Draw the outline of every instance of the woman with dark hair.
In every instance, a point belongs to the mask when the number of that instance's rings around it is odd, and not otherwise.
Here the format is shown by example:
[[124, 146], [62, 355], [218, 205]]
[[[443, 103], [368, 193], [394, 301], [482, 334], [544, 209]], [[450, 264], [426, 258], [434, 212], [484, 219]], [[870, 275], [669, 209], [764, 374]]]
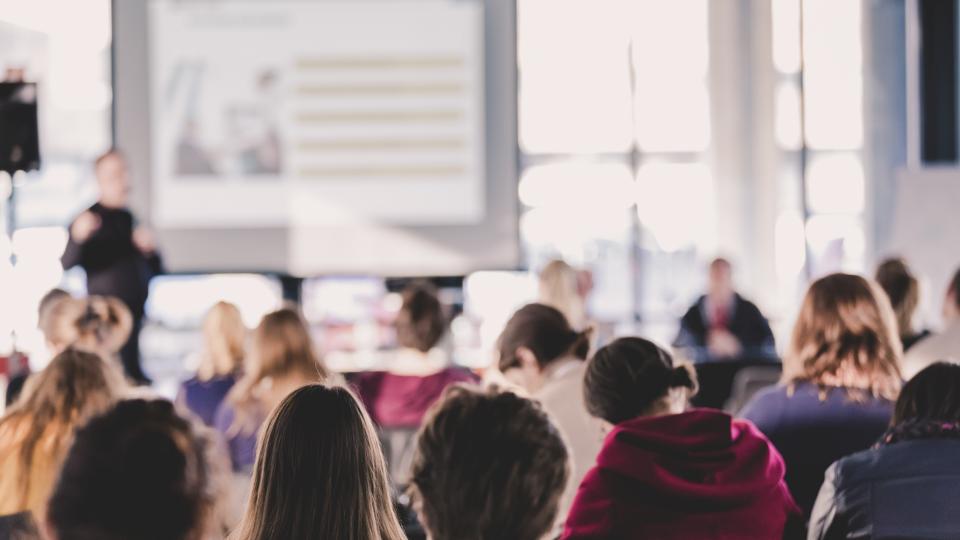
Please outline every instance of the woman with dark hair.
[[49, 504], [46, 524], [57, 540], [90, 539], [111, 540], [132, 539], [193, 540], [215, 535], [217, 494], [214, 470], [209, 455], [210, 442], [187, 420], [177, 415], [172, 404], [162, 400], [133, 400], [121, 402], [103, 415], [94, 419], [78, 432], [64, 465]]
[[894, 258], [883, 261], [877, 268], [875, 278], [877, 282], [888, 296], [896, 316], [898, 332], [905, 352], [919, 341], [931, 334], [928, 330], [917, 331], [915, 327], [915, 316], [919, 303], [920, 298], [919, 281], [912, 273], [904, 260], [899, 258]]
[[392, 505], [386, 467], [372, 423], [355, 398], [345, 388], [310, 385], [294, 391], [281, 402], [268, 421], [259, 449], [247, 512], [236, 539], [241, 540], [276, 540], [318, 538], [349, 540], [401, 540], [405, 538]]
[[879, 287], [858, 275], [834, 274], [814, 282], [808, 290], [793, 330], [791, 343], [783, 362], [783, 376], [781, 384], [756, 394], [739, 414], [752, 422], [774, 443], [787, 465], [786, 481], [796, 501], [808, 516], [828, 466], [841, 457], [869, 448], [886, 429], [902, 381], [900, 371], [901, 345], [893, 312], [886, 296]]
[[430, 409], [418, 434], [411, 470], [410, 496], [431, 540], [538, 540], [557, 537], [549, 534], [556, 523], [560, 498], [569, 479], [568, 450], [551, 419], [535, 401], [493, 387], [483, 390], [465, 385], [454, 385], [447, 389], [439, 402]]
[[830, 467], [813, 510], [810, 526], [809, 540], [821, 540], [898, 538], [955, 539], [960, 533], [960, 513], [956, 512], [956, 502], [960, 497], [960, 417], [960, 365], [935, 363], [920, 372], [904, 386], [897, 401], [891, 427], [873, 448], [839, 460]]
[[571, 457], [571, 481], [561, 501], [558, 528], [573, 501], [576, 487], [593, 464], [602, 439], [600, 424], [589, 415], [584, 404], [581, 390], [585, 371], [585, 362], [590, 346], [590, 330], [575, 331], [561, 311], [547, 305], [534, 303], [524, 306], [509, 319], [496, 344], [499, 351], [499, 369], [510, 379], [518, 383], [534, 398], [538, 400], [558, 426], [568, 445]]
[[357, 392], [375, 423], [382, 428], [392, 429], [397, 428], [414, 430], [419, 426], [426, 411], [440, 396], [446, 387], [457, 382], [471, 382], [477, 379], [465, 369], [452, 366], [447, 354], [438, 347], [447, 330], [448, 324], [442, 305], [433, 286], [426, 282], [415, 282], [405, 288], [402, 294], [403, 302], [394, 324], [398, 349], [392, 353], [385, 370], [362, 373], [355, 382]]
[[588, 410], [610, 429], [595, 464], [579, 487], [563, 533], [563, 539], [652, 538], [671, 540], [702, 538], [737, 540], [782, 538], [790, 520], [800, 514], [784, 482], [784, 464], [778, 452], [754, 426], [716, 410], [687, 410], [688, 400], [697, 390], [695, 372], [687, 365], [674, 366], [671, 355], [650, 341], [634, 337], [619, 339], [598, 351], [588, 364], [582, 389]]

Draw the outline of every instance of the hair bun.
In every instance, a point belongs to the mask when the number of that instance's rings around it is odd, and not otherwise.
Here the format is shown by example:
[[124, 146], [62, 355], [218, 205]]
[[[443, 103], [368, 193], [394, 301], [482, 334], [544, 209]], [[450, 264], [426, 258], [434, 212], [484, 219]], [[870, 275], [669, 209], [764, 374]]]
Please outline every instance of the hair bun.
[[677, 388], [684, 387], [692, 390], [696, 388], [696, 384], [692, 372], [692, 368], [687, 365], [677, 365], [671, 370], [669, 388]]

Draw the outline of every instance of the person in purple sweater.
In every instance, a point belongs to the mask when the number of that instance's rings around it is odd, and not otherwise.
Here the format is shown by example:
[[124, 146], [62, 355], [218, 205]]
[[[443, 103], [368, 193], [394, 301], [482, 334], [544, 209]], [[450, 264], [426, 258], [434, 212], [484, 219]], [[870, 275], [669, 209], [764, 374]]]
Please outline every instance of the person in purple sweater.
[[786, 464], [786, 481], [798, 505], [809, 515], [827, 469], [833, 462], [845, 456], [871, 447], [887, 429], [902, 381], [899, 364], [902, 353], [895, 318], [888, 299], [879, 287], [858, 275], [834, 274], [815, 281], [808, 291], [793, 331], [792, 342], [784, 360], [784, 374], [782, 384], [759, 392], [745, 407], [740, 416], [753, 422], [773, 443], [782, 455]]
[[305, 322], [298, 312], [288, 308], [284, 308], [264, 316], [252, 336], [250, 355], [246, 371], [233, 387], [215, 414], [214, 426], [225, 438], [234, 472], [250, 472], [255, 461], [257, 436], [262, 424], [274, 409], [285, 397], [298, 388], [311, 384], [336, 382], [336, 378], [326, 367], [317, 353]]
[[198, 370], [195, 376], [182, 383], [176, 402], [194, 413], [208, 426], [213, 426], [216, 411], [234, 384], [241, 370], [245, 354], [245, 343], [248, 331], [236, 306], [226, 302], [218, 302], [208, 311], [203, 324], [203, 349], [200, 354]]

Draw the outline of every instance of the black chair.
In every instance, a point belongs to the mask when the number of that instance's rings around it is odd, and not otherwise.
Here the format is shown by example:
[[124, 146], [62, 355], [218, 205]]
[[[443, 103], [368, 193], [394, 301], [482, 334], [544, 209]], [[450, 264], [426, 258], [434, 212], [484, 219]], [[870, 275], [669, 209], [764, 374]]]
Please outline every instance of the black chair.
[[0, 538], [14, 540], [37, 539], [41, 538], [39, 530], [30, 512], [22, 512], [20, 513], [0, 516]]
[[729, 414], [736, 414], [744, 407], [757, 392], [765, 388], [776, 385], [780, 381], [782, 374], [782, 364], [770, 364], [745, 367], [736, 374], [733, 380], [731, 395], [724, 408]]
[[417, 428], [380, 428], [378, 433], [392, 484], [398, 487], [404, 487], [407, 482], [415, 448]]
[[694, 406], [707, 408], [724, 409], [731, 397], [734, 389], [734, 381], [738, 373], [747, 368], [755, 367], [781, 369], [780, 363], [767, 360], [746, 360], [744, 361], [716, 362], [699, 363], [695, 365], [699, 383], [699, 393], [690, 401]]

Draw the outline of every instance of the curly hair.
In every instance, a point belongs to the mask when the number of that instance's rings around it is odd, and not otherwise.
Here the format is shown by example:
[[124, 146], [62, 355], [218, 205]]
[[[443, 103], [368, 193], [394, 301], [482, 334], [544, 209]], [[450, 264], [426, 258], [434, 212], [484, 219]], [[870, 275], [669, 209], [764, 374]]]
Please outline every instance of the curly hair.
[[878, 286], [859, 276], [838, 273], [819, 279], [810, 286], [794, 327], [791, 344], [784, 360], [784, 381], [789, 383], [802, 381], [814, 383], [824, 388], [831, 386], [843, 386], [854, 391], [853, 396], [865, 392], [877, 397], [895, 400], [903, 380], [899, 366], [903, 348], [898, 338], [897, 325], [889, 300]]
[[554, 523], [560, 499], [570, 474], [567, 449], [559, 433], [539, 404], [511, 393], [493, 389], [485, 391], [455, 384], [448, 388], [439, 402], [434, 405], [425, 419], [418, 436], [413, 460], [410, 491], [431, 537], [446, 540], [508, 538], [516, 540], [535, 540], [543, 536]]

